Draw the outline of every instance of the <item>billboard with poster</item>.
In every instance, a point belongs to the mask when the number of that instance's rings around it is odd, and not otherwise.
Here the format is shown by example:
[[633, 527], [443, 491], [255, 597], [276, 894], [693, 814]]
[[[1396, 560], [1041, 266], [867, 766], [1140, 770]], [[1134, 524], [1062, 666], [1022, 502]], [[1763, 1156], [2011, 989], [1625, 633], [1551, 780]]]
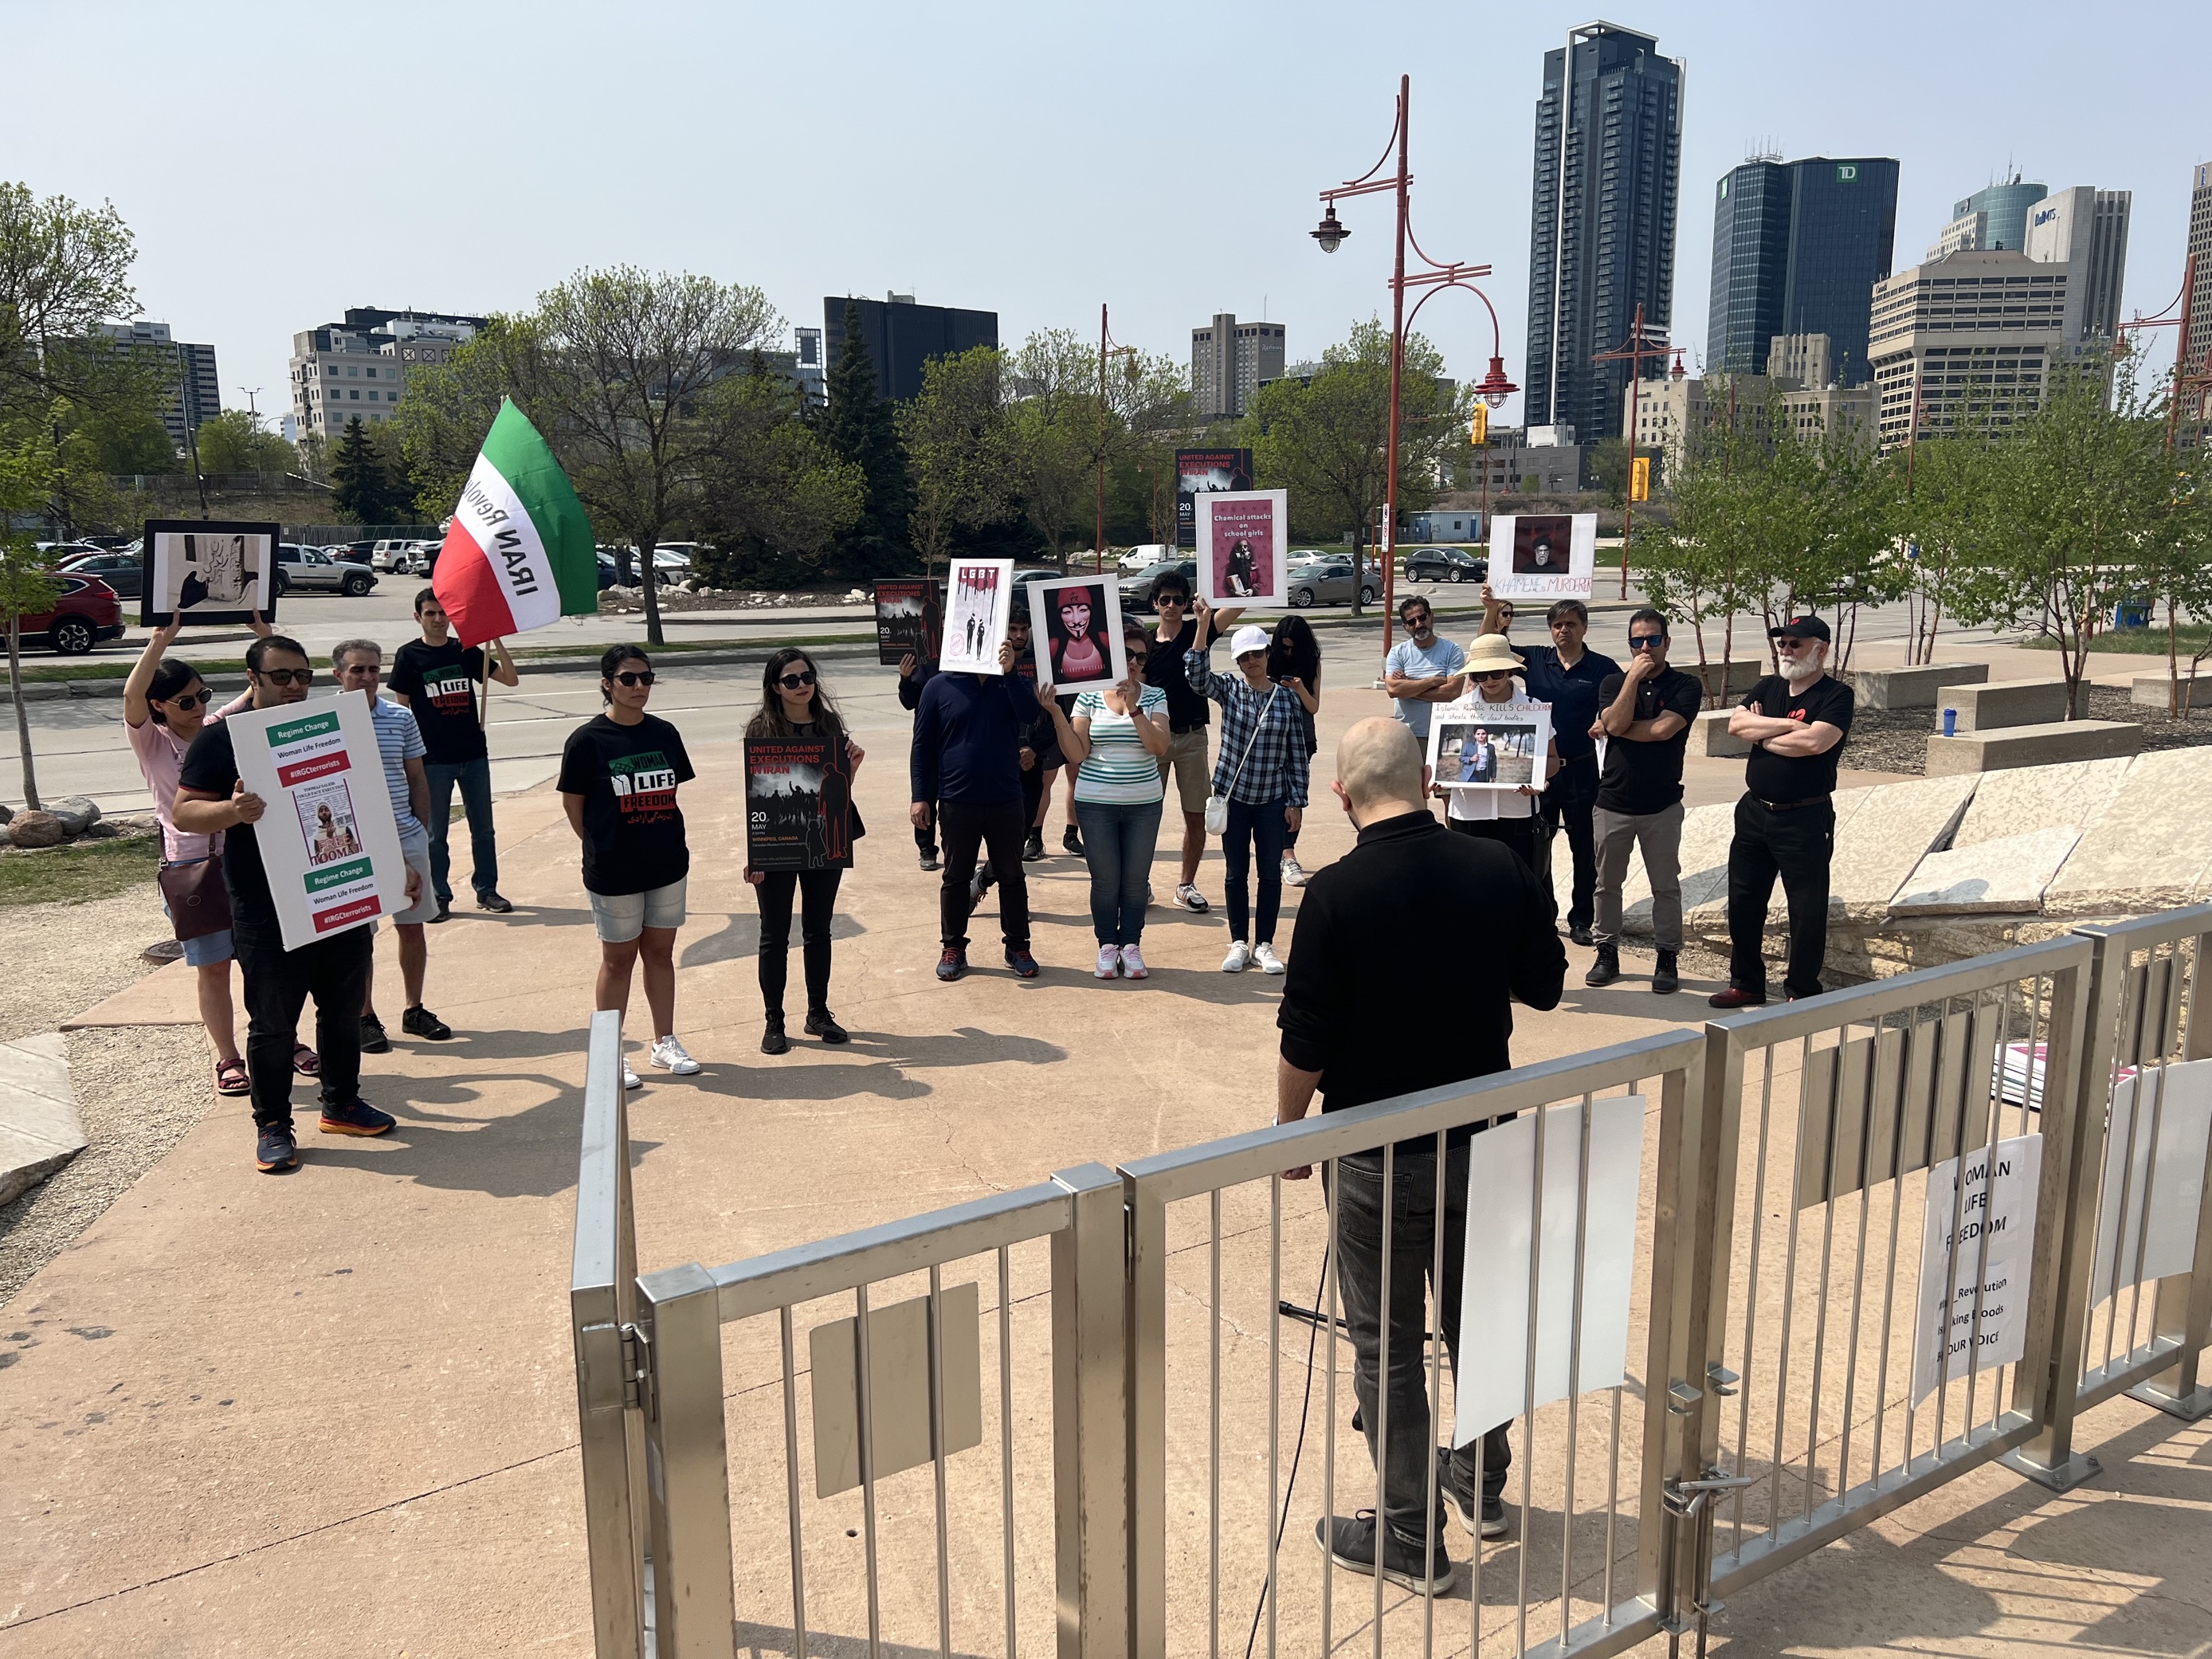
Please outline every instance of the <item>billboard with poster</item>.
[[1287, 493], [1282, 490], [1208, 493], [1197, 497], [1197, 563], [1199, 592], [1217, 607], [1281, 604], [1286, 590], [1287, 540]]
[[1196, 499], [1207, 493], [1249, 491], [1253, 481], [1251, 453], [1249, 449], [1177, 450], [1176, 453], [1176, 546], [1183, 550], [1197, 545]]
[[1488, 579], [1492, 592], [1501, 598], [1553, 599], [1565, 597], [1589, 600], [1593, 594], [1596, 535], [1596, 514], [1501, 514], [1493, 520]]
[[281, 526], [272, 522], [234, 522], [204, 520], [146, 521], [143, 533], [140, 626], [162, 627], [177, 619], [186, 624], [228, 624], [249, 622], [257, 610], [264, 622], [275, 620], [274, 570]]

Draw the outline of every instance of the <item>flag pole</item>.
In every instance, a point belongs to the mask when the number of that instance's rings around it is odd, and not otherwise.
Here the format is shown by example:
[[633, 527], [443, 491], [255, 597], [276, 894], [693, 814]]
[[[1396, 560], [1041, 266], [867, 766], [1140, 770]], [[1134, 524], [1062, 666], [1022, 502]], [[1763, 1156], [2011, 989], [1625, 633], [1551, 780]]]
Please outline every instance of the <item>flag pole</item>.
[[484, 672], [482, 697], [478, 708], [480, 730], [488, 730], [489, 707], [493, 676], [495, 647], [503, 641], [503, 635], [486, 642], [483, 657]]

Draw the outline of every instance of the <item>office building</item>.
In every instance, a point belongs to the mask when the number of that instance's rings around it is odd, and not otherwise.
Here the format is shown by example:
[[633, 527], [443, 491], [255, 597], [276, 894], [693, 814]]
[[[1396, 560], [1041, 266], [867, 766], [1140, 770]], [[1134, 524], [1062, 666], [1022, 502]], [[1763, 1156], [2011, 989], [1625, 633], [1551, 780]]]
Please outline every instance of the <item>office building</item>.
[[2194, 168], [2187, 246], [2190, 283], [2182, 301], [2187, 345], [2181, 366], [2185, 380], [2180, 420], [2187, 424], [2191, 439], [2202, 445], [2212, 433], [2212, 387], [2204, 378], [2212, 374], [2212, 162]]
[[2032, 260], [2071, 266], [2064, 333], [2069, 344], [2081, 344], [2093, 338], [2109, 343], [2115, 336], [2119, 318], [2131, 208], [2131, 192], [2075, 186], [2045, 197], [2030, 209], [2022, 249]]
[[1890, 273], [1899, 167], [1895, 159], [1812, 157], [1791, 162], [1757, 156], [1732, 170], [1717, 185], [1707, 368], [1717, 373], [1752, 373], [1765, 363], [1773, 337], [1784, 332], [1826, 337], [1846, 385], [1869, 380], [1866, 347], [1873, 284]]
[[2021, 251], [2024, 246], [2028, 216], [2032, 208], [2048, 195], [2046, 187], [2039, 183], [2023, 182], [2016, 171], [2009, 179], [1990, 185], [1954, 204], [1954, 220], [1979, 216], [1981, 231], [1975, 246], [1981, 251]]
[[825, 364], [823, 330], [802, 326], [793, 327], [793, 374], [797, 386], [810, 406], [826, 404]]
[[1537, 428], [1492, 427], [1488, 445], [1473, 451], [1474, 466], [1462, 488], [1478, 489], [1483, 487], [1483, 471], [1488, 471], [1488, 490], [1492, 498], [1509, 494], [1565, 495], [1578, 493], [1588, 488], [1589, 446], [1577, 443], [1571, 425]]
[[163, 360], [162, 366], [174, 374], [178, 382], [175, 394], [160, 413], [169, 438], [180, 452], [186, 447], [187, 434], [222, 411], [221, 387], [215, 349], [212, 345], [174, 341], [170, 325], [161, 322], [136, 321], [97, 325], [95, 332], [114, 342], [117, 349]]
[[2008, 250], [1964, 250], [1899, 273], [1875, 288], [1869, 349], [1878, 398], [1880, 440], [1885, 450], [1905, 443], [1913, 431], [1937, 434], [1963, 420], [2003, 427], [2039, 406], [2053, 371], [2071, 351], [2066, 331], [2074, 266], [2031, 259], [2023, 252]]
[[822, 349], [826, 362], [836, 362], [843, 350], [848, 307], [857, 311], [859, 337], [877, 373], [878, 396], [896, 401], [909, 400], [921, 393], [924, 364], [939, 356], [956, 356], [979, 345], [996, 348], [1000, 342], [996, 313], [917, 304], [914, 295], [891, 293], [880, 301], [843, 296], [824, 296]]
[[292, 409], [301, 436], [335, 441], [356, 415], [369, 427], [395, 418], [408, 374], [416, 368], [443, 363], [488, 324], [483, 317], [357, 307], [346, 310], [343, 319], [296, 334], [289, 370]]
[[1239, 323], [1233, 313], [1216, 313], [1209, 325], [1191, 330], [1192, 384], [1199, 414], [1205, 419], [1241, 418], [1261, 384], [1284, 377], [1286, 356], [1285, 325], [1268, 323]]
[[1594, 362], [1594, 354], [1620, 349], [1628, 339], [1640, 304], [1647, 344], [1665, 345], [1670, 323], [1685, 65], [1659, 54], [1655, 39], [1606, 23], [1574, 28], [1565, 48], [1547, 53], [1535, 113], [1525, 412], [1532, 425], [1572, 424], [1588, 443], [1619, 434], [1629, 370], [1626, 362]]
[[1763, 434], [1784, 424], [1802, 442], [1817, 446], [1834, 435], [1863, 445], [1875, 438], [1875, 389], [1870, 382], [1846, 386], [1836, 378], [1833, 344], [1825, 334], [1775, 336], [1762, 372], [1692, 378], [1681, 373], [1641, 380], [1627, 395], [1626, 417], [1633, 425], [1638, 448], [1662, 454], [1663, 472], [1679, 467], [1693, 435], [1733, 421], [1740, 430]]

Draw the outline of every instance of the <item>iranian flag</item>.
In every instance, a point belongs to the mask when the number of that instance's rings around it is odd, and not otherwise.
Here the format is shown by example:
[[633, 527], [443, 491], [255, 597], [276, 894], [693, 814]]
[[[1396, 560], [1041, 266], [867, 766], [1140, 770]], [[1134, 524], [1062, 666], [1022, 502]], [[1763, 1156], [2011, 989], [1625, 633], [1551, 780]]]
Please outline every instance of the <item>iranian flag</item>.
[[571, 485], [544, 438], [511, 400], [504, 399], [467, 482], [434, 565], [431, 583], [462, 645], [472, 645], [549, 625], [562, 615], [597, 614], [597, 557], [590, 524]]

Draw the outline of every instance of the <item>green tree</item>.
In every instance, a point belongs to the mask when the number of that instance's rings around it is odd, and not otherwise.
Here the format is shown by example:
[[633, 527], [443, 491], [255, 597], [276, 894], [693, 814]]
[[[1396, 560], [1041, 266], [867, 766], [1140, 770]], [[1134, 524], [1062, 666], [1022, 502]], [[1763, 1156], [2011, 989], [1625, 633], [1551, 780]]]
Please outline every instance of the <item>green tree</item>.
[[1971, 427], [1917, 441], [1910, 455], [1893, 454], [1889, 465], [1908, 478], [1897, 510], [1901, 541], [1899, 553], [1909, 569], [1908, 663], [1930, 664], [1954, 586], [1970, 568], [1998, 544], [2003, 532], [1997, 520], [1994, 486], [1997, 459], [1991, 452], [1995, 436], [1988, 431]]
[[366, 526], [393, 523], [398, 514], [407, 509], [407, 497], [388, 474], [385, 460], [358, 415], [348, 421], [331, 458], [330, 468], [333, 507], [341, 520]]
[[857, 305], [848, 301], [839, 356], [825, 374], [827, 405], [819, 416], [819, 432], [830, 454], [840, 462], [858, 468], [865, 484], [861, 513], [837, 535], [837, 568], [857, 577], [893, 574], [910, 568], [914, 552], [909, 520], [915, 507], [913, 482], [896, 409], [878, 392], [878, 371], [862, 340]]
[[208, 474], [284, 476], [298, 469], [298, 456], [295, 446], [277, 434], [262, 429], [247, 411], [226, 410], [200, 423], [195, 434], [202, 471]]
[[695, 526], [714, 547], [700, 560], [700, 573], [713, 586], [742, 586], [748, 578], [778, 586], [794, 586], [824, 574], [863, 577], [881, 572], [847, 568], [845, 560], [866, 556], [840, 538], [864, 513], [866, 479], [859, 465], [836, 459], [807, 419], [803, 395], [755, 353], [746, 374], [724, 379], [702, 397], [702, 412], [714, 434], [702, 468]]
[[453, 510], [503, 398], [511, 397], [537, 422], [543, 412], [534, 368], [544, 356], [535, 318], [495, 314], [472, 339], [459, 347], [445, 362], [413, 370], [397, 418], [385, 428], [397, 434], [405, 475], [414, 491], [414, 513], [426, 520], [441, 520]]
[[166, 475], [178, 471], [176, 446], [161, 418], [149, 409], [127, 407], [82, 420], [80, 428], [94, 447], [100, 467], [111, 475]]
[[1069, 330], [1050, 330], [1031, 334], [1005, 362], [1000, 389], [1006, 397], [1000, 447], [1012, 490], [1030, 526], [1042, 540], [1051, 563], [1066, 568], [1066, 541], [1092, 520], [1097, 471], [1119, 425], [1099, 393], [1097, 349]]
[[931, 572], [954, 552], [954, 538], [1002, 522], [1014, 507], [1003, 462], [1005, 416], [1001, 403], [1002, 353], [980, 345], [958, 355], [933, 359], [925, 365], [921, 392], [899, 411], [900, 433], [912, 468], [915, 504], [909, 519], [914, 540]]

